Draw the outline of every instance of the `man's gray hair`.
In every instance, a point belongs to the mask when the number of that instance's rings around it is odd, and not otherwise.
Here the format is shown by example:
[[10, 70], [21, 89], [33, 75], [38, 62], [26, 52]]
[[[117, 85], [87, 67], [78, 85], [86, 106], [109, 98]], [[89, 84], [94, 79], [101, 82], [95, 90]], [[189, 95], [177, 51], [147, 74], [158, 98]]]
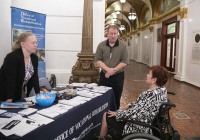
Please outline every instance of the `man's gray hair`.
[[115, 29], [117, 29], [119, 33], [119, 29], [118, 25], [109, 25], [107, 29], [107, 31], [108, 33], [110, 28]]

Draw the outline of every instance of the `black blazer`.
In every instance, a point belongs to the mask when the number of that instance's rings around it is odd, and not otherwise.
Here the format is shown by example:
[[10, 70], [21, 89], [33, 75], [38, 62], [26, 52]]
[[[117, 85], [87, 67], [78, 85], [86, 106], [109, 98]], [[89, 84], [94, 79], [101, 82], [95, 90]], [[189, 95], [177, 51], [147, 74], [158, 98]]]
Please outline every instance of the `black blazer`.
[[[25, 67], [24, 56], [22, 50], [23, 49], [17, 49], [17, 50], [10, 53], [5, 57], [3, 64], [0, 70], [0, 100], [3, 101], [7, 100], [8, 99], [13, 99], [13, 101], [19, 100], [21, 99], [22, 89], [23, 84], [25, 75]], [[34, 70], [34, 74], [32, 76], [29, 80], [27, 84], [27, 96], [29, 96], [31, 89], [34, 87], [35, 92], [37, 93], [41, 92], [40, 91], [38, 76], [38, 59], [37, 55], [33, 54], [31, 54], [31, 59]]]

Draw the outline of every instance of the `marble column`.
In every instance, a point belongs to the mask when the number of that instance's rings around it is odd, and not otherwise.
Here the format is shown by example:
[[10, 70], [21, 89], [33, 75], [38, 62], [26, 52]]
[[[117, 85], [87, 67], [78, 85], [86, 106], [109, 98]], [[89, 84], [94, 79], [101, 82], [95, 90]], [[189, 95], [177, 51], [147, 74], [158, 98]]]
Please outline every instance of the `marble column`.
[[99, 77], [99, 68], [95, 65], [94, 60], [95, 55], [93, 53], [93, 0], [84, 0], [83, 22], [82, 35], [82, 48], [81, 53], [78, 54], [78, 59], [75, 65], [73, 66], [72, 71], [72, 75], [69, 80], [69, 83], [78, 82], [78, 83], [82, 82], [87, 83], [98, 83]]

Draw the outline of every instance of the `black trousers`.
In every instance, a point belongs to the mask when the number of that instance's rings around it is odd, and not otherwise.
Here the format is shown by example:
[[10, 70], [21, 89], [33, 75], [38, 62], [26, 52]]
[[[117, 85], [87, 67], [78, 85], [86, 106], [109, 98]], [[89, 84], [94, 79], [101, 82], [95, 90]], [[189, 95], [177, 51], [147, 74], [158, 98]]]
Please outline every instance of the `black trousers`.
[[100, 73], [100, 78], [99, 85], [108, 86], [108, 87], [112, 87], [112, 88], [114, 92], [115, 99], [117, 107], [118, 110], [120, 106], [120, 101], [123, 89], [124, 81], [124, 72], [119, 73], [115, 75], [111, 76], [108, 78], [105, 77], [105, 74], [102, 70]]

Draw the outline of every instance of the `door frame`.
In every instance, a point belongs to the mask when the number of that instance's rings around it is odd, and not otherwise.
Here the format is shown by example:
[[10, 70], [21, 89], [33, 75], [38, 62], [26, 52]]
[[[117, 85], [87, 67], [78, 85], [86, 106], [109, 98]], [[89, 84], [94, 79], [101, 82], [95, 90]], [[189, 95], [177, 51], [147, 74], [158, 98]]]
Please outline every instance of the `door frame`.
[[[178, 32], [177, 34], [178, 29], [177, 31], [178, 26], [177, 25], [178, 25], [177, 21], [177, 17], [173, 17], [173, 18], [167, 20], [162, 23], [162, 35], [161, 39], [162, 37], [161, 46], [161, 62], [160, 60], [162, 67], [163, 65], [166, 69], [167, 68], [167, 70], [173, 72], [175, 71], [176, 55], [176, 42], [177, 36]], [[174, 66], [169, 68], [169, 67], [166, 67], [166, 63], [167, 51], [167, 39], [171, 37], [173, 37], [171, 36], [175, 37], [175, 41], [174, 54]], [[167, 35], [167, 25], [171, 24], [172, 23], [176, 23], [176, 25], [175, 33]], [[173, 60], [170, 60], [170, 65], [172, 61]]]

